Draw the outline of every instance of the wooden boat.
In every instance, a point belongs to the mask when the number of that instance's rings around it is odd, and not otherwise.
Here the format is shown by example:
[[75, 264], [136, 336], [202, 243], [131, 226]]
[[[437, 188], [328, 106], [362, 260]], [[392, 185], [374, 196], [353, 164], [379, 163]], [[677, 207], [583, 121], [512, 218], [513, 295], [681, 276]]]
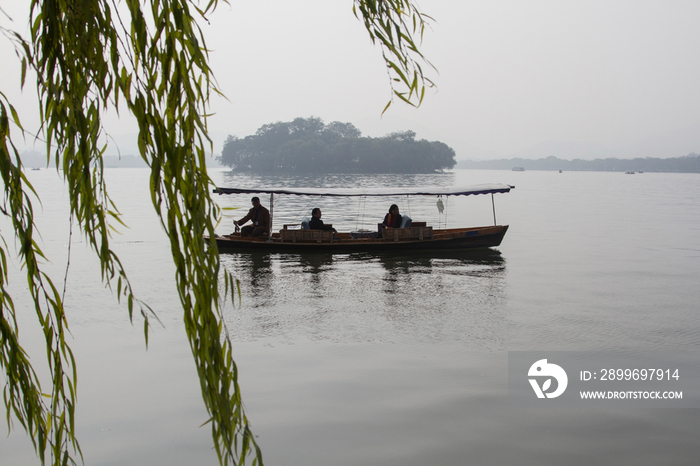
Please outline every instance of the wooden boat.
[[405, 228], [386, 228], [378, 232], [359, 231], [334, 233], [329, 230], [314, 230], [302, 229], [297, 225], [283, 225], [282, 229], [276, 232], [270, 231], [267, 237], [241, 237], [240, 232], [206, 239], [215, 242], [219, 251], [265, 251], [296, 252], [310, 251], [325, 252], [366, 252], [408, 250], [432, 250], [487, 248], [500, 246], [509, 225], [497, 225], [493, 193], [508, 193], [514, 186], [502, 184], [487, 184], [482, 185], [453, 188], [341, 189], [298, 189], [294, 188], [284, 189], [216, 188], [213, 193], [224, 194], [270, 194], [271, 225], [274, 211], [274, 195], [339, 196], [446, 196], [491, 195], [494, 221], [494, 226], [435, 229], [423, 222], [413, 222]]

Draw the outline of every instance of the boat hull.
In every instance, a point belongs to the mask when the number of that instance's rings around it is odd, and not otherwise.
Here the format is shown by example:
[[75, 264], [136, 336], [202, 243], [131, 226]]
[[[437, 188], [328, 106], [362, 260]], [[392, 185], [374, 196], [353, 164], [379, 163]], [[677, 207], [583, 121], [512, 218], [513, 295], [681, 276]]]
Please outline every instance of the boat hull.
[[428, 239], [404, 240], [396, 241], [373, 238], [351, 238], [349, 234], [340, 234], [331, 242], [283, 242], [278, 234], [273, 234], [271, 240], [257, 238], [243, 237], [235, 235], [218, 236], [214, 238], [216, 242], [219, 252], [264, 251], [277, 252], [305, 252], [309, 251], [330, 253], [395, 251], [400, 250], [437, 250], [460, 249], [474, 249], [495, 247], [500, 245], [509, 225], [496, 225], [496, 226], [441, 230], [435, 231], [433, 237]]

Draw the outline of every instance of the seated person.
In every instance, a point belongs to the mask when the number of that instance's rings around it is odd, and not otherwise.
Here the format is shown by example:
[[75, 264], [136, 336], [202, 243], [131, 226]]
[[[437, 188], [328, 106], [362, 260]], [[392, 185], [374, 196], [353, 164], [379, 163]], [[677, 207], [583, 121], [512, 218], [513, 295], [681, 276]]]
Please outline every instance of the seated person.
[[309, 223], [309, 228], [312, 230], [332, 230], [334, 234], [338, 231], [330, 225], [324, 225], [324, 223], [321, 219], [321, 212], [320, 208], [314, 208], [312, 211], [312, 217]]
[[399, 213], [399, 209], [396, 204], [392, 204], [389, 209], [389, 212], [385, 216], [384, 220], [382, 223], [382, 228], [388, 228], [386, 227], [396, 228], [400, 228], [402, 224], [402, 217]]
[[270, 213], [265, 207], [261, 205], [258, 197], [253, 197], [251, 200], [253, 206], [245, 217], [237, 221], [234, 220], [234, 225], [238, 226], [252, 220], [253, 225], [243, 226], [241, 229], [241, 234], [243, 237], [250, 236], [256, 237], [269, 235], [270, 225]]

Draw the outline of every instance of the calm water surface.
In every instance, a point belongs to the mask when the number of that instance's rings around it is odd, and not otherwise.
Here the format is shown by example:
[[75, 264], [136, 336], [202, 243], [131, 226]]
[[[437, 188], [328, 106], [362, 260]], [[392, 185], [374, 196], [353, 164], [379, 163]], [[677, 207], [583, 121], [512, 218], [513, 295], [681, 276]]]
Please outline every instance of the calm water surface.
[[[696, 434], [700, 426], [698, 410], [651, 409], [518, 411], [507, 407], [507, 351], [699, 350], [700, 179], [699, 175], [480, 171], [457, 170], [449, 174], [410, 176], [245, 177], [221, 171], [212, 174], [224, 186], [449, 186], [497, 181], [517, 186], [510, 194], [495, 195], [497, 222], [511, 225], [501, 247], [480, 253], [337, 255], [223, 254], [223, 265], [242, 281], [243, 300], [240, 306], [226, 306], [226, 322], [232, 336], [247, 411], [268, 465], [569, 464], [697, 464]], [[206, 419], [174, 289], [172, 261], [146, 191], [148, 172], [137, 169], [115, 169], [107, 171], [111, 192], [130, 227], [114, 241], [140, 296], [154, 307], [164, 325], [153, 329], [146, 352], [140, 322], [130, 325], [126, 311], [100, 283], [98, 267], [75, 232], [69, 240], [69, 222], [64, 205], [65, 190], [50, 170], [29, 173], [43, 196], [42, 232], [53, 275], [63, 278], [69, 241], [72, 248], [67, 296], [70, 323], [79, 367], [79, 432], [86, 464], [216, 464], [207, 427], [198, 428]], [[493, 224], [490, 196], [449, 198], [445, 215], [438, 215], [435, 198], [357, 199], [320, 199], [288, 196], [275, 202], [275, 225], [298, 222], [314, 205], [322, 208], [324, 221], [340, 229], [374, 229], [392, 202], [416, 221], [452, 226]], [[23, 433], [15, 432], [0, 441], [0, 464], [38, 464]], [[241, 218], [249, 207], [249, 196], [217, 196], [217, 201], [229, 210], [218, 231], [230, 233], [232, 218]], [[41, 360], [40, 339], [27, 304], [22, 335], [36, 362]], [[18, 297], [23, 290], [21, 279], [14, 279]]]

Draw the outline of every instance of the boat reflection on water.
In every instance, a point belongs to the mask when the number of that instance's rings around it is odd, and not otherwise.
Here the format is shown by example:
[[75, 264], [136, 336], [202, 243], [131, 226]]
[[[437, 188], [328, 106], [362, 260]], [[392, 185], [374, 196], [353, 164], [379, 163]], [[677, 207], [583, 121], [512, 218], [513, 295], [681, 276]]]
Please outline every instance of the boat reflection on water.
[[418, 251], [406, 253], [382, 254], [375, 255], [387, 271], [394, 273], [398, 272], [405, 273], [411, 273], [417, 267], [441, 267], [446, 261], [451, 262], [455, 265], [473, 266], [478, 265], [484, 266], [495, 271], [502, 271], [505, 267], [505, 260], [499, 251], [494, 249], [475, 249], [473, 250], [450, 250]]
[[254, 253], [221, 254], [222, 263], [241, 283], [242, 299], [240, 304], [224, 311], [233, 338], [241, 341], [271, 338], [277, 341], [320, 340], [351, 342], [417, 340], [442, 341], [459, 341], [470, 347], [494, 350], [504, 348], [506, 332], [505, 288], [506, 262], [497, 250], [437, 251], [418, 253], [304, 254]]

